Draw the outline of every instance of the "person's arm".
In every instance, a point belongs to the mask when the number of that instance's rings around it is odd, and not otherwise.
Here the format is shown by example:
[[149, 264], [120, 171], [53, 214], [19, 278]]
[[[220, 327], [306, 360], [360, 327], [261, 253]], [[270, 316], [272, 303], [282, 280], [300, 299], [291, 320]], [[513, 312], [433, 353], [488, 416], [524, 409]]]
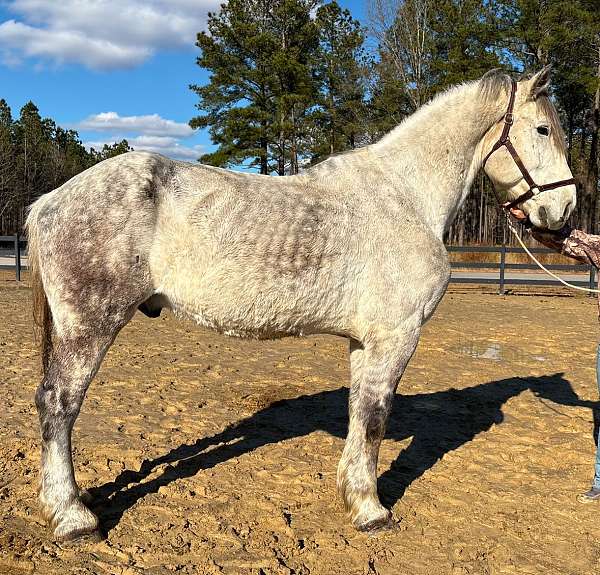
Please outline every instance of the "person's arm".
[[[565, 226], [559, 230], [554, 231], [546, 230], [540, 230], [533, 227], [530, 231], [532, 236], [540, 243], [562, 254], [594, 267], [600, 268], [600, 236], [589, 234], [580, 230], [573, 229], [568, 226]], [[522, 211], [517, 208], [513, 208], [510, 212], [512, 216], [519, 221], [524, 221], [528, 218]]]
[[575, 230], [568, 228], [564, 228], [555, 232], [532, 230], [532, 236], [541, 243], [565, 255], [600, 269], [600, 236], [589, 234], [580, 230]]

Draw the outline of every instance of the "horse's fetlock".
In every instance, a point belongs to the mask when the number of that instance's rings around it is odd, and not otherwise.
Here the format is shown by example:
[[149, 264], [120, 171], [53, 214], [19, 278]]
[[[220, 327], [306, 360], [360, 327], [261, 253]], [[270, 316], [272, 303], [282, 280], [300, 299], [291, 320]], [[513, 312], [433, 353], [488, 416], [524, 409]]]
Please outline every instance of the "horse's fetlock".
[[338, 476], [338, 483], [337, 481], [338, 492], [343, 501], [345, 510], [350, 516], [354, 524], [360, 516], [365, 515], [365, 510], [372, 509], [383, 509], [378, 498], [375, 486], [367, 485], [357, 485], [344, 470]]
[[44, 500], [40, 494], [39, 498], [40, 504], [40, 512], [43, 519], [51, 528], [54, 528], [55, 526], [56, 507], [44, 501]]

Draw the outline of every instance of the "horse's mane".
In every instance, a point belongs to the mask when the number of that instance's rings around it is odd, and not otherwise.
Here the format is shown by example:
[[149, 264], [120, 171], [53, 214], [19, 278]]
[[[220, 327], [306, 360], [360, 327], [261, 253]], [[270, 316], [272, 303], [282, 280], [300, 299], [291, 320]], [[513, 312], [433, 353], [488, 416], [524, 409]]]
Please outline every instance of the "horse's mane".
[[479, 91], [482, 99], [487, 105], [487, 103], [495, 105], [498, 100], [502, 97], [508, 97], [511, 89], [511, 79], [509, 75], [500, 69], [492, 69], [485, 74], [479, 81]]
[[[512, 83], [511, 76], [501, 69], [492, 69], [484, 75], [481, 79], [454, 86], [438, 94], [431, 100], [419, 108], [415, 113], [422, 109], [427, 107], [450, 92], [478, 81], [480, 98], [491, 107], [496, 107], [499, 99], [505, 98], [508, 104], [508, 101]], [[551, 136], [554, 143], [561, 152], [566, 155], [566, 140], [557, 110], [548, 94], [540, 94], [535, 100], [541, 114], [548, 119], [551, 130]], [[334, 153], [305, 168], [303, 172], [315, 171], [331, 165], [329, 160], [334, 161], [340, 157], [355, 154], [365, 147], [360, 147], [353, 149]], [[382, 136], [381, 141], [403, 124], [415, 114], [411, 114], [406, 118], [394, 129]]]
[[330, 160], [334, 161], [343, 156], [350, 156], [358, 153], [362, 151], [369, 146], [366, 145], [364, 146], [360, 146], [347, 150], [332, 153], [325, 157], [320, 159], [314, 163], [307, 166], [300, 171], [300, 173], [305, 173], [322, 169], [327, 167], [333, 162], [327, 162]]

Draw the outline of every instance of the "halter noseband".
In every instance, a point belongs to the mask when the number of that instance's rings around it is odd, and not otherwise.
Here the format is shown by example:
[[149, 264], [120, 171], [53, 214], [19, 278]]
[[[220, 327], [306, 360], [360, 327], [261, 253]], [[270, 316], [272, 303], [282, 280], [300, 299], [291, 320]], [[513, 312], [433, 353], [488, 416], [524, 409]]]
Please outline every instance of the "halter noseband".
[[507, 211], [530, 199], [536, 195], [533, 190], [537, 189], [539, 193], [568, 185], [572, 185], [576, 184], [575, 178], [568, 179], [540, 185], [536, 184], [523, 163], [512, 143], [509, 136], [510, 129], [514, 122], [513, 112], [517, 88], [517, 82], [511, 78], [511, 90], [509, 102], [506, 114], [504, 116], [504, 123], [503, 130], [501, 135], [483, 161], [483, 168], [492, 154], [502, 147], [506, 148], [512, 157], [523, 177], [529, 186], [529, 190], [521, 195], [510, 203], [502, 205]]

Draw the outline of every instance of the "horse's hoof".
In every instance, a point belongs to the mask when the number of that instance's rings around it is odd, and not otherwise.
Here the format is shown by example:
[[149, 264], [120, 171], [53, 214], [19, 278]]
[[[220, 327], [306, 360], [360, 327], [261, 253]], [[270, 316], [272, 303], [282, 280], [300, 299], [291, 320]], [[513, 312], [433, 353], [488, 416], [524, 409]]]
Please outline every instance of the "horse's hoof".
[[99, 522], [97, 517], [83, 504], [79, 498], [75, 498], [68, 508], [60, 510], [58, 514], [53, 517], [54, 533], [54, 540], [63, 542], [79, 540], [88, 542], [99, 541], [102, 537], [99, 531]]
[[99, 543], [105, 538], [99, 529], [95, 528], [91, 530], [83, 528], [81, 529], [77, 529], [61, 534], [55, 534], [56, 541], [61, 544], [72, 545], [82, 545]]
[[388, 515], [365, 522], [358, 525], [357, 526], [358, 531], [370, 534], [375, 534], [387, 531], [397, 530], [397, 524], [390, 512]]

